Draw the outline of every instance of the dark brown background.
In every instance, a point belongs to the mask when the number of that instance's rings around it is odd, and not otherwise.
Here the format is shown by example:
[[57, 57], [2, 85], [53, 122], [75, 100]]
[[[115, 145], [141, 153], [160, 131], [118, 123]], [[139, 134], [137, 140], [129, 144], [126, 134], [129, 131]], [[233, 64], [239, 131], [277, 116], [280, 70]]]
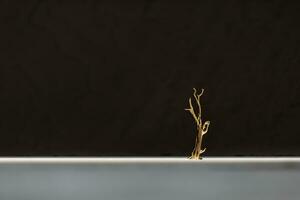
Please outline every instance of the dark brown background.
[[192, 95], [192, 88], [205, 88], [203, 99], [203, 116], [205, 120], [211, 120], [211, 125], [208, 133], [205, 137], [204, 144], [207, 148], [206, 156], [255, 155], [300, 155], [300, 133], [299, 129], [300, 99], [299, 65], [300, 61], [300, 4], [282, 0], [272, 1], [201, 1], [201, 3], [171, 3], [167, 1], [143, 1], [126, 3], [95, 1], [6, 1], [0, 2], [0, 156], [19, 156], [23, 155], [42, 156], [82, 156], [180, 156], [189, 154], [194, 146], [195, 126], [190, 114], [184, 110], [188, 105], [188, 97]]

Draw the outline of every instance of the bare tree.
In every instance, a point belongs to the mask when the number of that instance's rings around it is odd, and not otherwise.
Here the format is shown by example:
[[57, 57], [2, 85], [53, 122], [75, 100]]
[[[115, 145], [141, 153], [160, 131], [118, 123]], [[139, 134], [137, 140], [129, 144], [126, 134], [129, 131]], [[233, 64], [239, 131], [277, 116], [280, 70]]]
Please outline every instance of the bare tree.
[[202, 95], [204, 91], [204, 89], [202, 89], [200, 94], [197, 94], [197, 90], [194, 88], [193, 87], [194, 92], [193, 95], [198, 107], [198, 114], [196, 114], [192, 103], [192, 99], [190, 97], [189, 100], [189, 104], [190, 108], [184, 109], [191, 113], [196, 123], [197, 128], [197, 132], [195, 144], [194, 149], [191, 156], [188, 158], [193, 159], [202, 159], [201, 154], [205, 152], [206, 148], [202, 149], [201, 148], [203, 136], [207, 133], [209, 125], [210, 125], [210, 121], [206, 121], [204, 124], [202, 123], [201, 114], [202, 110], [201, 109], [200, 98]]

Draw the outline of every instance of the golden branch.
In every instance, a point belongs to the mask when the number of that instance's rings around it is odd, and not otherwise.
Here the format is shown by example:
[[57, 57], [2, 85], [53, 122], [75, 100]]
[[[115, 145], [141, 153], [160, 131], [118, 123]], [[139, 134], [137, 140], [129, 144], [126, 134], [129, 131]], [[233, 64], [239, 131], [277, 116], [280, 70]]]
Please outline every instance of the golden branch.
[[197, 90], [194, 88], [193, 87], [194, 93], [193, 91], [193, 95], [198, 107], [198, 113], [196, 114], [192, 103], [192, 99], [190, 97], [189, 100], [189, 108], [185, 109], [186, 110], [190, 112], [196, 123], [197, 127], [197, 133], [195, 145], [194, 149], [190, 158], [193, 159], [201, 159], [200, 155], [205, 152], [206, 148], [202, 149], [204, 150], [201, 149], [202, 141], [202, 137], [207, 133], [209, 125], [210, 125], [210, 121], [206, 121], [202, 126], [201, 111], [202, 113], [201, 107], [200, 98], [203, 94], [204, 93], [204, 89], [202, 89], [200, 94], [197, 94]]
[[210, 123], [210, 121], [206, 121], [203, 126], [202, 129], [202, 135], [206, 134], [208, 130]]

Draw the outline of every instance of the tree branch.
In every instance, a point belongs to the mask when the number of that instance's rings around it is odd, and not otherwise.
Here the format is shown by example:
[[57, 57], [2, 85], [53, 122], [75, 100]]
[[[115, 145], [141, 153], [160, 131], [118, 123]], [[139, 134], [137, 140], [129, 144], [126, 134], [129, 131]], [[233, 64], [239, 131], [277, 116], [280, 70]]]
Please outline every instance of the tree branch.
[[193, 91], [193, 96], [197, 104], [198, 108], [199, 109], [197, 115], [195, 112], [192, 102], [192, 97], [189, 98], [189, 104], [190, 108], [184, 109], [191, 113], [197, 125], [197, 133], [196, 140], [195, 144], [194, 149], [190, 158], [193, 159], [201, 159], [201, 158], [200, 154], [204, 153], [206, 149], [207, 148], [201, 149], [201, 147], [202, 139], [203, 135], [207, 133], [209, 125], [210, 125], [210, 121], [207, 121], [203, 124], [202, 125], [201, 112], [202, 112], [200, 98], [203, 94], [204, 93], [204, 89], [202, 89], [200, 94], [197, 94], [197, 90], [194, 88], [193, 87], [194, 93]]
[[204, 150], [200, 150], [200, 154], [204, 153], [206, 150], [206, 148], [202, 149]]
[[199, 123], [198, 117], [197, 119], [195, 112], [194, 113], [194, 109], [191, 101], [191, 98], [189, 98], [189, 102], [190, 108], [189, 109], [185, 109], [185, 110], [190, 111], [190, 112], [195, 120], [198, 127]]
[[208, 130], [210, 123], [210, 121], [206, 121], [203, 126], [202, 129], [202, 135], [206, 134]]

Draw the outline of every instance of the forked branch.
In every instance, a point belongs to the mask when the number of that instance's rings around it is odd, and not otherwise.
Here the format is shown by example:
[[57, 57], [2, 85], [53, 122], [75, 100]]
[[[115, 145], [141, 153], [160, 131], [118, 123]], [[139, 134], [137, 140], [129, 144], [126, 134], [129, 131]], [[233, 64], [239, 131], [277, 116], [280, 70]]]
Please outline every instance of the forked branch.
[[195, 113], [195, 111], [192, 103], [192, 99], [190, 97], [189, 100], [189, 108], [185, 109], [186, 110], [190, 112], [194, 119], [196, 123], [197, 127], [197, 132], [196, 141], [194, 149], [190, 158], [193, 159], [201, 159], [200, 155], [205, 152], [206, 148], [202, 150], [201, 151], [201, 147], [202, 139], [203, 135], [207, 133], [209, 125], [210, 125], [210, 121], [206, 121], [202, 126], [201, 111], [202, 113], [200, 98], [203, 94], [204, 93], [204, 89], [201, 90], [201, 93], [197, 94], [197, 90], [194, 88], [193, 87], [194, 92], [193, 95], [198, 107], [198, 113]]

